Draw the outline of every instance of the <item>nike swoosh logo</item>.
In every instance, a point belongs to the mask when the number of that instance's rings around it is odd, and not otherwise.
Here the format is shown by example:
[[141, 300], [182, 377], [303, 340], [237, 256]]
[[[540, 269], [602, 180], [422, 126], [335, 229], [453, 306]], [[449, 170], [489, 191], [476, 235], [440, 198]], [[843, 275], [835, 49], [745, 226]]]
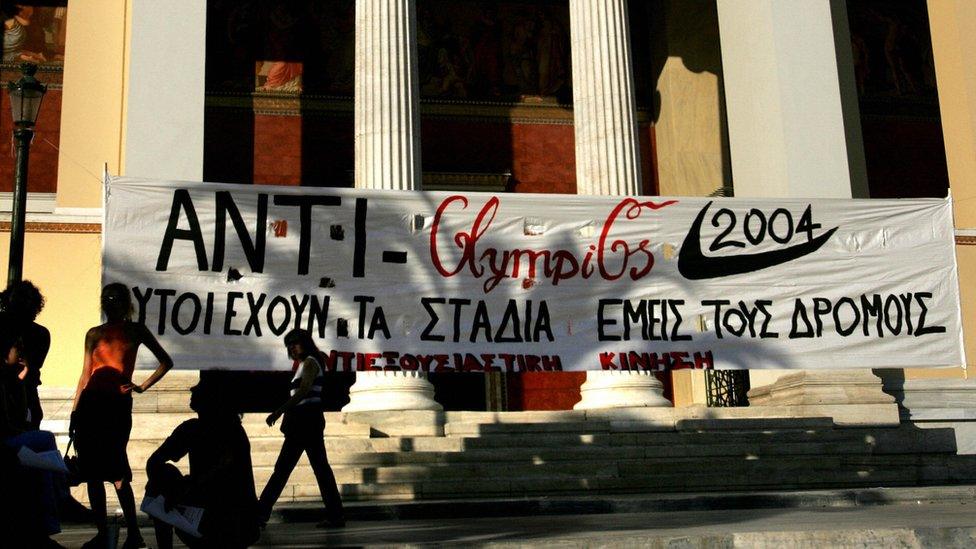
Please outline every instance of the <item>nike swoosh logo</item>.
[[701, 246], [701, 227], [707, 211], [713, 202], [709, 202], [699, 213], [679, 250], [678, 269], [681, 275], [690, 280], [698, 280], [723, 277], [758, 271], [794, 260], [817, 251], [836, 231], [838, 227], [834, 227], [818, 237], [803, 243], [780, 249], [757, 253], [726, 256], [707, 257], [703, 254]]

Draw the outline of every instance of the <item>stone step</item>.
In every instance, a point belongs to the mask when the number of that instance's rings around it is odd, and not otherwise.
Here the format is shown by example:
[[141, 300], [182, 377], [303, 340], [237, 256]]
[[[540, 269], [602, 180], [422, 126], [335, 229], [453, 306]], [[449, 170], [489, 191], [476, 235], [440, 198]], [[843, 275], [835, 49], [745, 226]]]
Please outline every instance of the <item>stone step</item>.
[[595, 414], [591, 411], [577, 410], [556, 410], [550, 411], [536, 410], [534, 411], [448, 411], [443, 414], [445, 423], [484, 423], [488, 424], [507, 423], [548, 423], [581, 422], [592, 420], [608, 421], [607, 417]]
[[[796, 456], [818, 456], [871, 455], [875, 448], [867, 444], [835, 443], [801, 443], [781, 445], [771, 444], [760, 445], [738, 444], [704, 445], [700, 444], [644, 447], [639, 446], [550, 448], [511, 448], [501, 452], [494, 449], [470, 449], [462, 452], [457, 448], [422, 451], [378, 451], [372, 446], [357, 448], [349, 442], [361, 442], [354, 439], [326, 441], [331, 463], [370, 466], [413, 464], [487, 463], [536, 461], [545, 463], [574, 461], [603, 462], [611, 460], [648, 458], [652, 459], [715, 458], [750, 459]], [[269, 465], [274, 463], [281, 445], [282, 439], [263, 438], [250, 440], [253, 465]], [[158, 441], [130, 441], [128, 453], [131, 463], [144, 463], [151, 453], [159, 447]], [[382, 442], [386, 439], [375, 439], [367, 442]]]
[[676, 420], [675, 426], [678, 431], [706, 432], [711, 431], [746, 431], [787, 430], [793, 431], [815, 429], [832, 429], [834, 424], [832, 419], [828, 417], [820, 418], [812, 417], [810, 418], [738, 418], [734, 419], [712, 418], [680, 419]]
[[832, 430], [768, 431], [748, 431], [744, 432], [728, 431], [694, 432], [662, 432], [636, 433], [634, 437], [635, 443], [643, 445], [670, 445], [674, 444], [687, 445], [740, 444], [773, 443], [793, 443], [862, 441], [865, 437], [850, 434], [847, 430]]
[[[952, 455], [955, 443], [938, 446], [943, 437], [925, 437], [930, 432], [905, 429], [898, 433], [887, 433], [883, 445], [875, 437], [865, 436], [850, 437], [846, 440], [829, 437], [827, 442], [790, 442], [770, 441], [764, 438], [759, 442], [705, 444], [698, 441], [686, 445], [687, 435], [675, 434], [665, 438], [656, 436], [653, 444], [647, 444], [644, 435], [611, 435], [617, 444], [589, 444], [585, 442], [587, 435], [541, 435], [527, 438], [523, 435], [474, 438], [434, 437], [399, 438], [326, 437], [326, 448], [333, 462], [366, 465], [387, 465], [421, 463], [458, 463], [538, 460], [547, 462], [579, 460], [600, 461], [619, 459], [649, 458], [660, 459], [720, 457], [745, 458], [770, 458], [779, 456], [900, 455], [920, 453], [927, 455]], [[255, 465], [269, 465], [274, 462], [282, 442], [280, 434], [266, 426], [260, 429], [269, 436], [251, 437], [252, 457]], [[131, 464], [142, 464], [161, 443], [161, 439], [133, 439], [128, 446]], [[67, 444], [63, 435], [60, 439], [62, 448]], [[333, 424], [340, 428], [350, 428], [344, 424]]]
[[446, 436], [478, 436], [538, 433], [580, 433], [593, 434], [610, 432], [610, 421], [579, 421], [577, 422], [540, 423], [521, 422], [499, 423], [470, 423], [450, 422], [445, 425], [444, 430]]
[[[896, 429], [844, 429], [801, 431], [750, 431], [611, 433], [606, 432], [592, 433], [564, 432], [555, 427], [555, 432], [533, 432], [539, 424], [515, 425], [515, 432], [485, 433], [446, 437], [404, 437], [370, 438], [371, 430], [367, 424], [326, 422], [326, 444], [330, 451], [360, 448], [366, 451], [447, 451], [495, 448], [557, 448], [634, 446], [660, 448], [699, 446], [749, 445], [753, 447], [765, 448], [772, 445], [819, 444], [836, 449], [846, 444], [853, 447], [871, 446], [875, 452], [896, 453], [924, 452], [931, 453], [954, 453], [956, 449], [955, 435], [951, 429], [918, 429], [907, 427]], [[178, 424], [193, 416], [188, 414], [155, 414], [153, 420], [135, 423], [131, 437], [132, 442], [142, 441], [158, 446]], [[253, 414], [244, 417], [243, 425], [252, 443], [264, 439], [280, 441], [281, 435], [277, 427], [267, 427], [262, 417]], [[67, 432], [67, 421], [45, 420], [43, 427], [59, 436]], [[676, 450], [680, 456], [694, 450]], [[528, 428], [530, 432], [517, 432]], [[799, 450], [806, 454], [812, 450]], [[701, 452], [713, 452], [704, 448]], [[669, 455], [670, 450], [661, 450]]]
[[[392, 483], [464, 480], [477, 481], [487, 480], [496, 481], [503, 478], [529, 480], [533, 479], [626, 478], [694, 476], [703, 472], [702, 460], [688, 459], [665, 462], [641, 459], [605, 461], [603, 462], [510, 462], [502, 464], [488, 463], [415, 464], [365, 467], [334, 463], [333, 470], [339, 484], [387, 484]], [[932, 475], [947, 474], [951, 465], [943, 458], [910, 456], [900, 459], [872, 456], [823, 457], [813, 456], [804, 458], [744, 460], [737, 458], [710, 459], [707, 463], [709, 473], [735, 477], [743, 475], [748, 482], [753, 477], [761, 478], [770, 475], [803, 475], [816, 473], [819, 478], [830, 479], [835, 473], [845, 475], [855, 471], [871, 476], [896, 472], [924, 470]], [[294, 480], [314, 485], [314, 475], [303, 459], [293, 474]], [[959, 472], [976, 471], [976, 460], [964, 460], [951, 463]], [[259, 482], [271, 475], [271, 466], [255, 466], [255, 479]]]
[[[171, 413], [161, 412], [152, 414], [134, 414], [130, 440], [147, 440], [160, 442], [170, 435], [176, 427], [185, 421], [197, 417], [191, 413]], [[334, 415], [332, 421], [327, 420], [331, 414], [326, 414], [326, 429], [325, 433], [327, 437], [344, 437], [367, 438], [371, 435], [370, 425], [359, 423], [346, 423], [338, 420], [338, 414]], [[242, 419], [242, 425], [250, 438], [271, 437], [281, 437], [279, 422], [271, 428], [265, 422], [266, 414], [245, 414]], [[42, 424], [42, 429], [49, 430], [57, 435], [68, 434], [69, 419], [51, 419], [45, 418]]]
[[[706, 492], [724, 492], [729, 490], [796, 489], [841, 489], [863, 487], [969, 484], [976, 480], [976, 464], [973, 459], [945, 458], [945, 466], [929, 465], [925, 466], [903, 465], [880, 468], [864, 465], [844, 469], [830, 468], [826, 469], [810, 468], [795, 470], [775, 469], [759, 474], [700, 468], [696, 474], [641, 472], [635, 476], [610, 474], [606, 471], [590, 471], [585, 474], [520, 477], [503, 468], [492, 469], [490, 475], [476, 479], [444, 479], [342, 484], [340, 488], [346, 501], [404, 501], [454, 498], [547, 496], [561, 494], [578, 494], [590, 497], [602, 494]], [[316, 502], [320, 498], [311, 471], [303, 459], [283, 491], [281, 502]], [[136, 471], [133, 486], [139, 501], [144, 491], [144, 472]], [[267, 467], [256, 469], [256, 488], [259, 493], [271, 470]], [[71, 490], [81, 502], [87, 502], [87, 495], [83, 486]], [[113, 490], [108, 489], [109, 510], [118, 506]], [[337, 475], [342, 471], [337, 465]]]
[[[869, 478], [910, 470], [914, 476], [922, 472], [935, 477], [942, 475], [948, 477], [951, 468], [963, 476], [976, 472], [976, 460], [949, 461], [944, 458], [924, 456], [904, 456], [900, 459], [877, 456], [846, 456], [842, 457], [811, 456], [802, 458], [780, 458], [758, 459], [724, 458], [710, 459], [705, 463], [698, 459], [683, 459], [668, 461], [641, 459], [626, 459], [603, 462], [569, 461], [553, 462], [537, 461], [495, 463], [440, 463], [364, 466], [333, 462], [332, 467], [339, 484], [388, 484], [442, 481], [473, 481], [511, 479], [531, 480], [536, 479], [636, 478], [660, 477], [671, 483], [675, 479], [705, 475], [722, 475], [731, 479], [740, 478], [747, 482], [761, 482], [769, 476], [808, 476], [812, 479], [828, 480], [836, 476], [857, 472]], [[315, 485], [315, 479], [310, 466], [303, 458], [290, 477], [293, 483]], [[255, 482], [262, 484], [270, 477], [273, 467], [269, 465], [254, 465]], [[144, 471], [136, 467], [135, 478], [144, 479]]]
[[[619, 476], [605, 470], [585, 474], [514, 476], [505, 471], [499, 471], [496, 476], [473, 479], [417, 479], [406, 481], [355, 483], [344, 482], [343, 474], [337, 469], [341, 493], [346, 501], [490, 497], [507, 496], [511, 497], [564, 494], [585, 494], [666, 493], [707, 490], [816, 489], [854, 487], [909, 486], [921, 484], [946, 484], [974, 479], [953, 479], [946, 475], [911, 466], [903, 466], [880, 469], [866, 467], [846, 469], [771, 470], [760, 476], [717, 472], [649, 474], [634, 476]], [[308, 467], [299, 467], [291, 476], [279, 501], [315, 501], [320, 497], [313, 477]], [[264, 468], [257, 468], [255, 472], [256, 489], [259, 493], [271, 471]], [[140, 499], [144, 489], [144, 476], [138, 475], [134, 480], [134, 488]], [[76, 497], [85, 502], [85, 495], [75, 488]]]

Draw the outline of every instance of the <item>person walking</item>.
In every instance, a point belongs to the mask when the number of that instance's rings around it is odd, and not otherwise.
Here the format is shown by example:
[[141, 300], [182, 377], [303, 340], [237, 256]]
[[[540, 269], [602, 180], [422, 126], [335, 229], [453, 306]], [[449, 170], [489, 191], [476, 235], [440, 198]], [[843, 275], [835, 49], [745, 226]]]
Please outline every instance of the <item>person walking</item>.
[[322, 527], [341, 527], [345, 525], [343, 507], [333, 471], [328, 462], [324, 442], [325, 422], [321, 397], [324, 380], [324, 371], [320, 360], [321, 354], [308, 331], [295, 328], [285, 335], [284, 341], [289, 357], [296, 363], [294, 376], [291, 383], [290, 398], [276, 410], [267, 416], [266, 423], [271, 427], [283, 416], [281, 431], [284, 435], [284, 440], [272, 474], [259, 498], [259, 520], [264, 525], [270, 517], [271, 511], [282, 491], [301, 454], [305, 452], [313, 470], [326, 511], [326, 518], [318, 525]]
[[[81, 478], [87, 482], [88, 493], [98, 533], [82, 547], [89, 548], [106, 547], [108, 540], [104, 481], [113, 483], [123, 512], [127, 528], [127, 537], [122, 549], [132, 549], [146, 546], [138, 529], [134, 497], [131, 486], [132, 475], [126, 451], [132, 424], [132, 393], [142, 393], [159, 381], [173, 365], [170, 357], [145, 325], [130, 321], [133, 310], [130, 289], [123, 284], [113, 283], [104, 287], [101, 297], [101, 306], [107, 322], [89, 329], [86, 335], [83, 369], [77, 387], [69, 432], [75, 442]], [[140, 345], [145, 345], [159, 362], [158, 368], [141, 384], [131, 383], [137, 354]]]

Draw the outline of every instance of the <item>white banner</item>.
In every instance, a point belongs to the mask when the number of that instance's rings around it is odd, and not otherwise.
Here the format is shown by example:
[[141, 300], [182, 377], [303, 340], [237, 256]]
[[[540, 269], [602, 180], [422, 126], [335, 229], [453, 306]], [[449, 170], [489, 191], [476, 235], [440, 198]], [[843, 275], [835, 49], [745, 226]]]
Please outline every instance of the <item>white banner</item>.
[[104, 234], [104, 282], [122, 282], [132, 287], [137, 317], [152, 329], [180, 368], [283, 369], [291, 367], [283, 346], [282, 335], [296, 326], [310, 331], [329, 358], [327, 367], [338, 370], [417, 369], [425, 371], [497, 371], [719, 368], [859, 368], [960, 366], [964, 361], [950, 200], [799, 200], [641, 197], [376, 191], [173, 182], [113, 178], [107, 183]]

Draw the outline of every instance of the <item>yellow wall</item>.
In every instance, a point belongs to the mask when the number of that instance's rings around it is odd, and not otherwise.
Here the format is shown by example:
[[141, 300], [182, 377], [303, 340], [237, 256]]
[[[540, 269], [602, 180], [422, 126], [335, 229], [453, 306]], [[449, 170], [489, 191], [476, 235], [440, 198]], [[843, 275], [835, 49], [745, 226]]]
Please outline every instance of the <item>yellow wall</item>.
[[[100, 208], [102, 204], [102, 175], [106, 163], [111, 174], [119, 173], [122, 164], [123, 136], [126, 35], [129, 0], [74, 0], [70, 3], [67, 29], [58, 170], [57, 207], [62, 208]], [[76, 383], [82, 357], [85, 330], [100, 321], [98, 304], [101, 282], [101, 238], [99, 234], [63, 232], [27, 232], [25, 242], [24, 278], [33, 281], [47, 298], [47, 305], [38, 320], [52, 332], [52, 347], [42, 373], [42, 382], [48, 386], [72, 386]], [[0, 263], [5, 279], [9, 233], [1, 233], [0, 238]], [[70, 221], [72, 217], [59, 215], [59, 221]]]
[[[956, 246], [962, 308], [962, 316], [964, 331], [964, 339], [967, 364], [966, 370], [962, 372], [963, 377], [968, 377], [968, 372], [975, 371], [969, 366], [976, 365], [976, 246], [970, 245]], [[954, 372], [958, 377], [960, 370], [952, 369], [945, 372]], [[906, 378], [911, 377], [906, 370]], [[932, 370], [933, 373], [940, 370]], [[915, 377], [922, 377], [920, 374]]]
[[[707, 196], [724, 187], [731, 186], [731, 167], [727, 144], [727, 132], [721, 76], [721, 54], [719, 44], [717, 11], [714, 2], [678, 0], [666, 0], [661, 4], [665, 23], [656, 30], [657, 47], [666, 50], [666, 56], [656, 61], [656, 91], [660, 99], [660, 110], [655, 121], [655, 133], [660, 194], [670, 196]], [[681, 370], [672, 373], [674, 403], [676, 407], [707, 403], [703, 371]]]
[[123, 138], [122, 131], [123, 126], [127, 11], [127, 0], [78, 0], [70, 3], [66, 43], [58, 179], [57, 204], [61, 207], [101, 207], [101, 178], [106, 162], [110, 173], [120, 173]]
[[[973, 65], [973, 53], [976, 49], [976, 7], [971, 0], [927, 0], [943, 131], [951, 191], [955, 205], [954, 215], [957, 230], [976, 230], [976, 69]], [[967, 370], [906, 370], [906, 377], [967, 376], [969, 368], [976, 358], [976, 293], [972, 290], [976, 282], [976, 246], [963, 245], [957, 247], [967, 362]]]
[[951, 189], [956, 205], [955, 214], [957, 228], [976, 229], [976, 72], [973, 55], [976, 50], [976, 5], [970, 0], [929, 0], [928, 7], [943, 131]]
[[[73, 386], [77, 381], [83, 355], [84, 336], [87, 328], [100, 323], [99, 304], [101, 265], [101, 236], [96, 234], [33, 233], [27, 232], [25, 241], [24, 279], [30, 280], [39, 288], [46, 299], [46, 304], [37, 321], [50, 329], [52, 340], [51, 349], [42, 371], [42, 383], [48, 386]], [[3, 279], [6, 280], [7, 251], [9, 246], [9, 233], [0, 233], [0, 259]]]
[[731, 186], [731, 167], [727, 146], [727, 133], [722, 84], [717, 12], [714, 3], [667, 0], [663, 5], [665, 16], [663, 36], [657, 38], [658, 44], [666, 44], [667, 57], [660, 61], [656, 90], [660, 97], [660, 109], [655, 126], [660, 194], [668, 196], [707, 196], [724, 186]]

